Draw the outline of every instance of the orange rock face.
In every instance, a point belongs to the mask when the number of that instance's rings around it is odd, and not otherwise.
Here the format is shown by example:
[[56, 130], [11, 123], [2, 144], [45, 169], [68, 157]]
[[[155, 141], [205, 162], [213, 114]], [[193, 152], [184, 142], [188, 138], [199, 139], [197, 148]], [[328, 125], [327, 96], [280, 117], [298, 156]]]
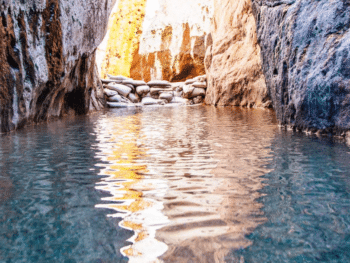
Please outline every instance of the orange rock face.
[[158, 78], [170, 81], [182, 81], [200, 75], [205, 74], [204, 61], [205, 53], [204, 36], [200, 37], [194, 37], [194, 42], [195, 44], [193, 49], [191, 44], [190, 27], [188, 23], [182, 25], [183, 28], [182, 41], [179, 53], [173, 55], [170, 49], [170, 46], [173, 40], [173, 30], [171, 26], [165, 27], [161, 34], [161, 47], [159, 51], [157, 51], [145, 54], [140, 54], [139, 51], [134, 53], [134, 57], [130, 75], [135, 79], [143, 79], [147, 81]]
[[111, 20], [104, 47], [99, 48], [102, 52], [97, 54], [101, 67], [101, 76], [105, 77], [107, 73], [115, 75], [121, 74], [136, 79], [142, 79], [146, 81], [157, 79], [172, 81], [182, 81], [205, 73], [204, 61], [206, 48], [205, 43], [205, 38], [210, 28], [212, 13], [213, 0], [194, 0], [190, 1], [184, 0], [148, 0], [120, 0], [117, 5]]
[[211, 34], [207, 38], [208, 46], [206, 52], [205, 65], [208, 81], [208, 87], [205, 101], [207, 104], [220, 105], [229, 105], [253, 107], [268, 107], [271, 105], [261, 65], [260, 50], [257, 41], [256, 26], [252, 11], [251, 0], [240, 0], [236, 1], [228, 0], [215, 0], [214, 5], [214, 16]]

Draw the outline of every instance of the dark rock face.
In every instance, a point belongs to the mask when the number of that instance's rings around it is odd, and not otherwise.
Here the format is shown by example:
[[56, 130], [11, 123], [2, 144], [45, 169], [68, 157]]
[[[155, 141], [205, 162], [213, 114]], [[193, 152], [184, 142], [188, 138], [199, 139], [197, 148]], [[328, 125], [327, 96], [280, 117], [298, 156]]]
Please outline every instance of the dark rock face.
[[270, 95], [273, 101], [273, 106], [281, 123], [299, 129], [314, 131], [319, 130], [333, 134], [342, 134], [350, 128], [350, 0], [344, 0], [331, 1], [325, 0], [314, 1], [296, 0], [272, 1], [264, 0], [252, 0], [253, 6], [253, 11], [257, 24], [258, 42], [261, 48], [261, 54], [263, 62], [263, 70]]
[[29, 122], [45, 121], [53, 117], [58, 117], [70, 113], [84, 114], [93, 109], [99, 109], [102, 105], [96, 97], [102, 96], [101, 85], [95, 68], [95, 49], [102, 40], [108, 20], [109, 12], [115, 0], [108, 0], [98, 1], [88, 0], [83, 2], [74, 0], [44, 0], [23, 1], [8, 0], [0, 2], [1, 19], [0, 32], [0, 117], [1, 132], [5, 132], [21, 127]]

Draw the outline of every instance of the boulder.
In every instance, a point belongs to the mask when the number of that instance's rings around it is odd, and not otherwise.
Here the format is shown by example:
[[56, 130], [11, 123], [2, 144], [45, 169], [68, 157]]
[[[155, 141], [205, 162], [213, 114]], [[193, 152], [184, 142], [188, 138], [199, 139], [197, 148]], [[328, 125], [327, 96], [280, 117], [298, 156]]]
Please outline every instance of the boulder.
[[130, 93], [128, 97], [129, 100], [134, 103], [138, 103], [139, 102], [139, 98], [135, 95], [136, 94]]
[[164, 101], [163, 100], [155, 99], [150, 97], [146, 97], [144, 98], [143, 98], [141, 103], [144, 105], [164, 105]]
[[138, 86], [143, 86], [148, 84], [144, 81], [142, 80], [134, 80], [132, 84], [133, 85], [137, 87]]
[[172, 101], [170, 102], [173, 103], [184, 104], [188, 104], [189, 100], [184, 98], [178, 97], [173, 97]]
[[117, 91], [119, 94], [125, 96], [123, 97], [127, 97], [131, 91], [131, 88], [127, 86], [120, 84], [110, 84], [106, 87], [109, 89]]
[[189, 85], [197, 81], [194, 79], [189, 79], [185, 81], [185, 85]]
[[193, 103], [195, 104], [199, 104], [203, 103], [203, 97], [202, 96], [198, 96], [193, 98]]
[[191, 94], [190, 93], [190, 98], [192, 98], [200, 96], [205, 97], [206, 93], [205, 89], [201, 88], [194, 88]]
[[111, 90], [106, 88], [103, 90], [105, 95], [109, 97], [113, 96], [118, 94], [118, 92], [114, 90]]
[[171, 87], [171, 83], [169, 81], [161, 80], [154, 80], [150, 81], [146, 84], [151, 87], [156, 86], [167, 86]]
[[115, 95], [110, 97], [109, 96], [107, 100], [110, 102], [125, 102], [123, 98], [118, 94]]
[[120, 102], [107, 102], [107, 105], [111, 108], [134, 108], [139, 106], [141, 105], [131, 104]]
[[160, 96], [158, 95], [164, 91], [166, 90], [160, 87], [151, 87], [150, 90], [150, 95], [153, 96]]
[[185, 84], [185, 82], [173, 82], [172, 84], [171, 82], [171, 87], [173, 91], [174, 91], [180, 88], [182, 91], [182, 89]]
[[159, 95], [159, 99], [166, 100], [168, 103], [171, 102], [174, 96], [173, 97], [173, 93], [168, 92], [164, 92]]
[[195, 88], [191, 85], [184, 85], [183, 90], [183, 97], [186, 98], [190, 98], [192, 93], [194, 89]]
[[131, 88], [131, 92], [134, 93], [135, 93], [136, 89], [135, 86], [134, 86], [130, 84], [122, 84], [124, 85], [130, 88]]
[[207, 80], [207, 76], [205, 75], [201, 75], [194, 78], [195, 81], [203, 82], [206, 82]]
[[148, 92], [149, 94], [150, 88], [150, 87], [146, 85], [142, 85], [144, 86], [139, 86], [136, 88], [136, 92], [139, 96], [143, 96], [147, 94]]
[[118, 75], [119, 76], [115, 76], [108, 74], [107, 73], [108, 78], [112, 80], [119, 81], [121, 82], [125, 80], [130, 80], [130, 78], [124, 76]]
[[207, 83], [205, 82], [199, 82], [197, 81], [192, 84], [192, 85], [197, 88], [207, 88]]
[[101, 79], [102, 84], [107, 84], [115, 82], [115, 80], [109, 79]]

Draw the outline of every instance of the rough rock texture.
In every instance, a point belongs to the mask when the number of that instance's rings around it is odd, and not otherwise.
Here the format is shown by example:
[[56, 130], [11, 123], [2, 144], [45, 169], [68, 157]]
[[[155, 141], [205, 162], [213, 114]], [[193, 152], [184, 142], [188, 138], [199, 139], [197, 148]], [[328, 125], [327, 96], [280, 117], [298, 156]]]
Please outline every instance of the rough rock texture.
[[251, 0], [215, 0], [214, 7], [214, 18], [211, 33], [207, 39], [208, 45], [206, 52], [205, 64], [208, 82], [208, 87], [205, 101], [207, 104], [222, 105], [229, 105], [255, 107], [268, 107], [272, 104], [269, 99], [264, 77], [261, 66], [260, 49], [257, 42], [255, 19], [252, 13]]
[[134, 55], [138, 48], [140, 37], [142, 33], [142, 25], [145, 15], [146, 4], [147, 0], [118, 0], [112, 11], [107, 33], [97, 52], [97, 63], [100, 69], [100, 74], [102, 78], [106, 78], [107, 74], [116, 75], [121, 75], [130, 77], [130, 71]]
[[[127, 0], [121, 0], [115, 10], [116, 14], [115, 22], [112, 23], [106, 39], [99, 49], [98, 58], [101, 64], [101, 76], [105, 77], [107, 73], [114, 75], [120, 74], [137, 79], [143, 79], [147, 81], [154, 79], [162, 79], [172, 81], [181, 81], [205, 73], [204, 63], [205, 51], [205, 37], [209, 31], [213, 10], [213, 0], [147, 0]], [[117, 48], [106, 48], [106, 43], [111, 43]]]
[[95, 50], [101, 41], [104, 35], [110, 9], [115, 0], [104, 0], [100, 1], [88, 0], [84, 1], [72, 0], [43, 0], [23, 1], [8, 0], [0, 2], [1, 19], [0, 32], [0, 123], [2, 132], [12, 130], [22, 126], [28, 122], [46, 120], [52, 117], [57, 117], [70, 113], [85, 113], [94, 108], [98, 109], [101, 105], [95, 97], [102, 96], [101, 87], [95, 65]]
[[269, 91], [273, 101], [273, 106], [281, 123], [299, 129], [307, 129], [312, 131], [321, 130], [328, 133], [342, 134], [350, 128], [350, 0], [339, 0], [331, 1], [327, 0], [311, 1], [298, 0], [280, 1], [253, 0], [253, 10], [257, 23], [258, 41], [261, 47], [264, 73]]

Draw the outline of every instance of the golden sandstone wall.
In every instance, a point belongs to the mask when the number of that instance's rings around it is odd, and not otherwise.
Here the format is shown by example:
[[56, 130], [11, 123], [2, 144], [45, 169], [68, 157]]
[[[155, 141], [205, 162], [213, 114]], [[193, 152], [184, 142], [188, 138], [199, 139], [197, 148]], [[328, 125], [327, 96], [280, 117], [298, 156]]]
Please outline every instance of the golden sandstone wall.
[[111, 16], [108, 28], [107, 38], [105, 42], [106, 47], [100, 56], [103, 56], [101, 67], [101, 77], [105, 78], [107, 73], [110, 74], [116, 75], [120, 74], [129, 77], [135, 51], [138, 49], [139, 40], [142, 32], [142, 25], [145, 14], [146, 0], [118, 0]]
[[154, 79], [161, 79], [173, 81], [179, 81], [205, 73], [204, 61], [206, 46], [206, 37], [209, 31], [213, 12], [213, 0], [194, 0], [190, 1], [180, 0], [128, 0], [119, 0], [114, 8], [106, 37], [97, 52], [97, 61], [99, 65], [101, 77], [105, 78], [107, 74], [122, 75], [147, 81]]

